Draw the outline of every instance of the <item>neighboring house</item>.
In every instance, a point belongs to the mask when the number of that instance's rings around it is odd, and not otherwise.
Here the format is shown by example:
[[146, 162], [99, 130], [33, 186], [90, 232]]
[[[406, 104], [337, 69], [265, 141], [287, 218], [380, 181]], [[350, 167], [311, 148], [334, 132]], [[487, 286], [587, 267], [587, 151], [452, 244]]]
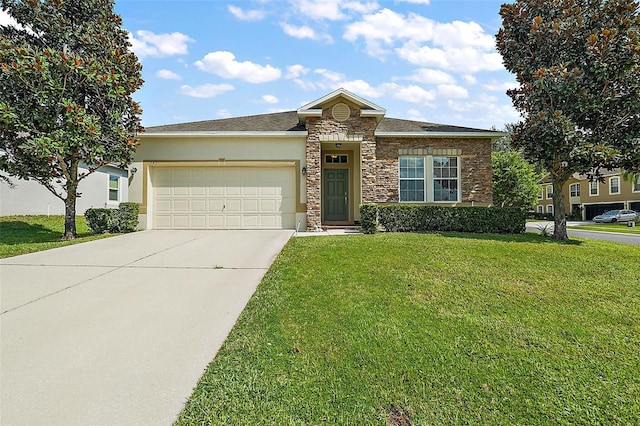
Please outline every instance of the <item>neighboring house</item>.
[[[64, 202], [55, 196], [43, 186], [35, 181], [26, 181], [11, 177], [13, 188], [4, 181], [0, 182], [0, 216], [17, 215], [64, 215], [65, 211]], [[81, 181], [78, 190], [81, 194], [77, 200], [76, 207], [76, 213], [81, 216], [90, 207], [117, 207], [120, 202], [128, 200], [128, 174], [126, 170], [110, 166], [106, 166], [99, 169]], [[80, 172], [87, 169], [81, 167]]]
[[[574, 174], [567, 182], [563, 188], [566, 212], [580, 217], [584, 220], [590, 220], [595, 216], [609, 210], [618, 209], [628, 209], [640, 211], [640, 177], [636, 177], [635, 181], [623, 179], [620, 169], [603, 170], [604, 182], [590, 181], [586, 175]], [[550, 178], [546, 177], [540, 182], [540, 193], [535, 212], [542, 213], [553, 213], [552, 188]]]
[[132, 167], [138, 168], [129, 188], [130, 201], [141, 203], [141, 227], [160, 229], [319, 229], [323, 226], [357, 224], [359, 220], [359, 205], [363, 203], [394, 203], [403, 202], [433, 204], [449, 206], [468, 205], [489, 206], [492, 202], [491, 140], [504, 135], [499, 132], [389, 118], [384, 109], [341, 88], [294, 111], [146, 128]]

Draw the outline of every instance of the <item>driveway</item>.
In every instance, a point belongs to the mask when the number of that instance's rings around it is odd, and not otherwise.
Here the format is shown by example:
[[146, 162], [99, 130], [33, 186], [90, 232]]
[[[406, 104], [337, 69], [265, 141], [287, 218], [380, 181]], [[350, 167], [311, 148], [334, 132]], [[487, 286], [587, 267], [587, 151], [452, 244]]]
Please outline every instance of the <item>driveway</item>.
[[168, 425], [174, 421], [207, 365], [213, 358], [274, 258], [292, 235], [292, 231], [145, 231], [37, 253], [0, 260], [0, 322], [1, 360], [0, 423], [4, 425], [24, 424], [61, 425]]

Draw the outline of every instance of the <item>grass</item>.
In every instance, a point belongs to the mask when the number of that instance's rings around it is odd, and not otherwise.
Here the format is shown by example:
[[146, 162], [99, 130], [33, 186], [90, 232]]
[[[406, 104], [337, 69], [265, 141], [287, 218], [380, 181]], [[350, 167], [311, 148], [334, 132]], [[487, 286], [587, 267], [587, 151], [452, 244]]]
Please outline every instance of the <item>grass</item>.
[[293, 238], [273, 264], [227, 339], [201, 379], [176, 424], [262, 424], [266, 425], [315, 424], [369, 425], [402, 424], [485, 424], [489, 425], [540, 424], [640, 424], [640, 302], [639, 247], [587, 240], [565, 244], [535, 235], [511, 236], [410, 234], [380, 234], [369, 236]]
[[640, 223], [633, 227], [628, 227], [626, 223], [595, 223], [591, 224], [574, 226], [568, 226], [568, 228], [578, 230], [586, 230], [601, 231], [622, 233], [631, 234], [640, 234]]
[[77, 239], [70, 241], [60, 241], [64, 231], [64, 216], [5, 216], [0, 218], [0, 258], [4, 258], [80, 243], [111, 236], [107, 234], [95, 235], [90, 232], [83, 216], [76, 217]]

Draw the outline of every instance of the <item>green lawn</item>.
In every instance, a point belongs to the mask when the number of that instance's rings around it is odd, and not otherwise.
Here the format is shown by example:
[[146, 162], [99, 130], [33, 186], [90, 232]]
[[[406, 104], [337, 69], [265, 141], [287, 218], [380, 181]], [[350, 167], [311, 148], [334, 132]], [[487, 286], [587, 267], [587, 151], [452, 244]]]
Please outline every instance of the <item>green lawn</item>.
[[64, 232], [64, 216], [5, 216], [0, 218], [0, 258], [4, 258], [63, 246], [108, 237], [108, 234], [94, 235], [90, 232], [83, 216], [76, 217], [76, 223], [78, 238], [72, 241], [59, 241]]
[[398, 424], [407, 419], [414, 425], [437, 424], [527, 425], [568, 424], [640, 424], [640, 247], [590, 240], [563, 244], [536, 235], [512, 236], [410, 234], [381, 234], [373, 235], [297, 238], [290, 241], [272, 266], [215, 359], [204, 374], [176, 424], [283, 425], [339, 424], [343, 425]]
[[634, 234], [640, 234], [640, 224], [638, 224], [634, 227], [630, 227], [625, 223], [593, 223], [591, 224], [582, 225], [576, 226], [570, 226], [567, 228], [578, 230], [590, 230], [612, 232]]

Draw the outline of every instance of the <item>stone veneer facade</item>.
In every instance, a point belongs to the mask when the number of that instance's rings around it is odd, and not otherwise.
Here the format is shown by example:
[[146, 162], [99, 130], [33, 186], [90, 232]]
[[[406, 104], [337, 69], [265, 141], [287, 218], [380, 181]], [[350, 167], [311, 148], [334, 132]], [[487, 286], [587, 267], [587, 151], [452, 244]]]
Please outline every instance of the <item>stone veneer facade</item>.
[[[362, 203], [397, 203], [399, 198], [399, 171], [398, 159], [400, 155], [447, 155], [458, 156], [461, 161], [461, 202], [475, 202], [481, 205], [488, 205], [492, 203], [491, 138], [439, 138], [417, 137], [375, 137], [377, 122], [374, 117], [361, 117], [359, 107], [342, 99], [323, 106], [322, 117], [308, 117], [305, 122], [308, 133], [306, 144], [306, 171], [307, 230], [317, 230], [321, 228], [322, 184], [322, 156], [321, 143], [329, 136], [336, 141], [357, 138], [360, 142], [362, 189]], [[332, 117], [332, 107], [339, 102], [348, 104], [351, 110], [350, 117], [341, 123]]]

